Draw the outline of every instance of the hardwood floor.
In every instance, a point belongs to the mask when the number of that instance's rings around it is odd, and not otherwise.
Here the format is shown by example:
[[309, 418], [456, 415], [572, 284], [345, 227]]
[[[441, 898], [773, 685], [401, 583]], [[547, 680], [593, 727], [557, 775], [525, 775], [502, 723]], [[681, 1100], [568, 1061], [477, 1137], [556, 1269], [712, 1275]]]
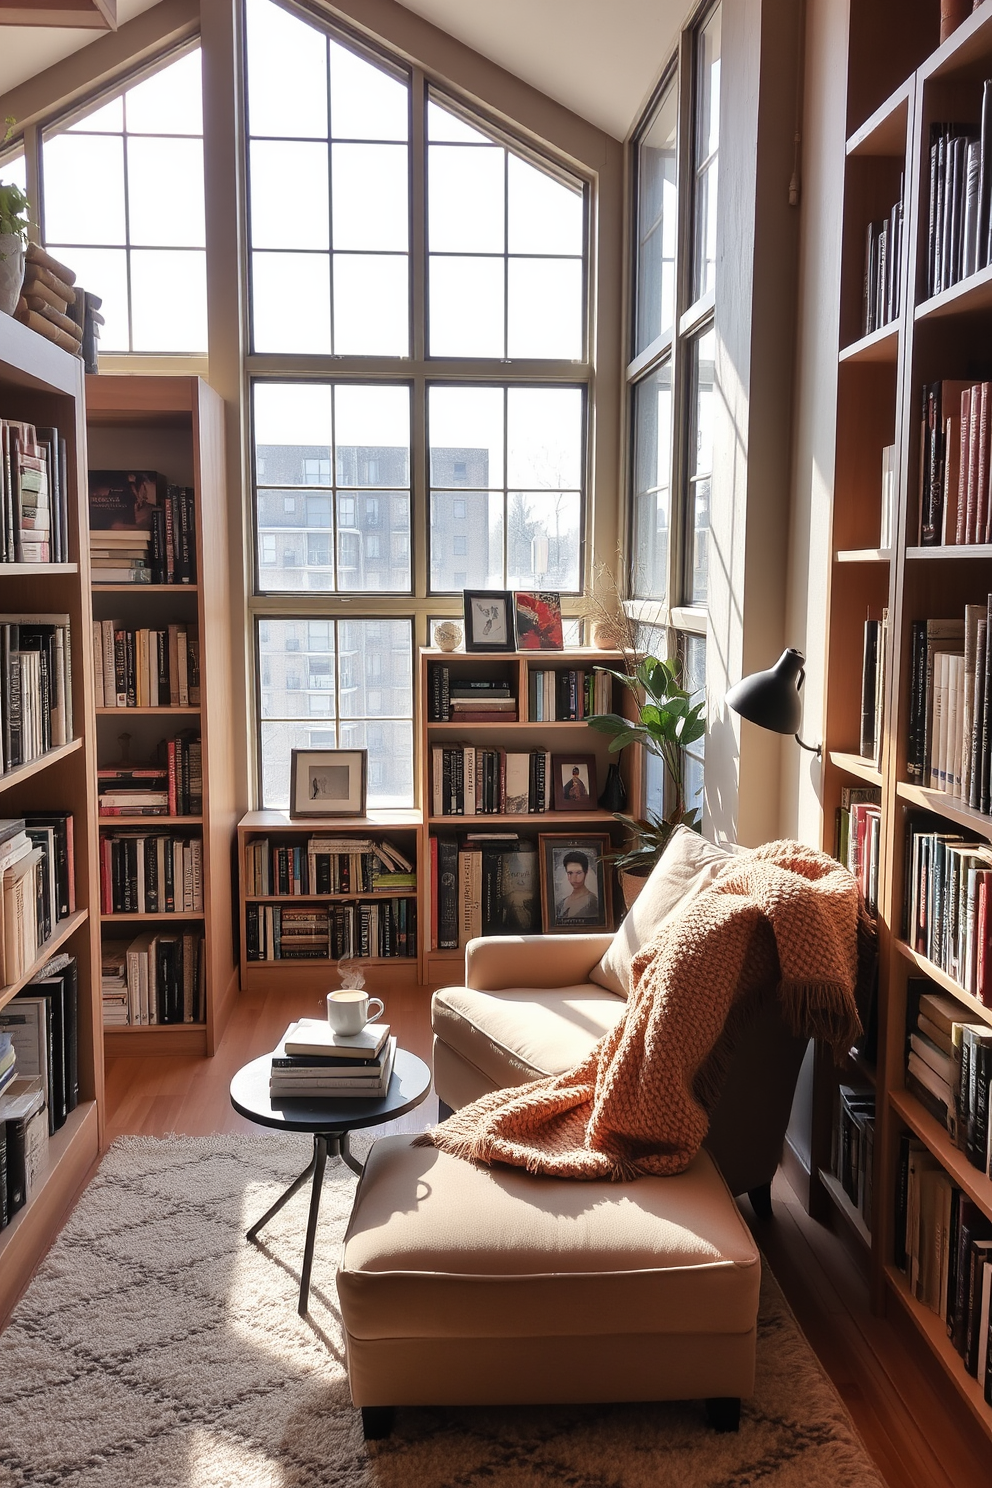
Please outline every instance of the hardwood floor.
[[[934, 1362], [918, 1348], [910, 1325], [898, 1312], [881, 1319], [870, 1314], [867, 1285], [842, 1237], [809, 1218], [781, 1172], [774, 1185], [775, 1215], [769, 1222], [755, 1219], [745, 1199], [741, 1207], [810, 1342], [852, 1416], [888, 1488], [988, 1488], [992, 1478], [992, 1449]], [[313, 995], [242, 993], [234, 1015], [214, 1058], [170, 1057], [114, 1058], [106, 1068], [108, 1139], [127, 1134], [165, 1135], [172, 1132], [189, 1135], [258, 1130], [232, 1110], [228, 1094], [231, 1077], [244, 1063], [273, 1047], [293, 1017], [320, 1015]], [[429, 995], [420, 989], [389, 994], [386, 1015], [400, 1042], [425, 1058], [430, 1058]], [[437, 1118], [434, 1096], [389, 1129], [419, 1130]]]

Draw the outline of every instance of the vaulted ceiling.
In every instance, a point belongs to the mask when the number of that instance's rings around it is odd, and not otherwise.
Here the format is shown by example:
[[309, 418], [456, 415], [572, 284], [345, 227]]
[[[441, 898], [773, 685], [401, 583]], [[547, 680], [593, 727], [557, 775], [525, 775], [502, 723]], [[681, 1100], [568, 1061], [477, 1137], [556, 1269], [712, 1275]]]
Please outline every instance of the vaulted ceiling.
[[[689, 0], [402, 0], [408, 8], [617, 138], [626, 136], [671, 47]], [[39, 27], [5, 27], [0, 34], [0, 94], [102, 36], [101, 31]], [[156, 0], [118, 0], [118, 22], [120, 26], [152, 7]]]

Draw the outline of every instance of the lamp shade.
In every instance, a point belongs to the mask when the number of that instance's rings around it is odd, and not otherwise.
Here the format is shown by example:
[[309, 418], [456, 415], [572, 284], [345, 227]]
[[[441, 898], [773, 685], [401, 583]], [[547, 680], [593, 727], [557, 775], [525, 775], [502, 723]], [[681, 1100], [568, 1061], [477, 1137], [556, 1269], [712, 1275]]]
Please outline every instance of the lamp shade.
[[802, 708], [800, 692], [804, 679], [804, 655], [791, 647], [785, 651], [772, 668], [747, 676], [730, 689], [726, 696], [726, 703], [742, 717], [766, 729], [783, 734], [797, 734], [801, 722]]

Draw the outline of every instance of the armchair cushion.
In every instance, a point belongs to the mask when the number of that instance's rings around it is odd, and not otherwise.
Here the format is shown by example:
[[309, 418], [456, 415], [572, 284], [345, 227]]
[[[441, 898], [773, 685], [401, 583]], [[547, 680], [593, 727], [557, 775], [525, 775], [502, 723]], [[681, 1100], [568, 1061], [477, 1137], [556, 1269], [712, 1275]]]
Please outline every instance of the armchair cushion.
[[626, 999], [631, 993], [631, 970], [634, 957], [656, 937], [665, 921], [712, 882], [719, 871], [734, 856], [727, 849], [714, 845], [689, 828], [678, 827], [599, 963], [589, 974], [591, 981]]

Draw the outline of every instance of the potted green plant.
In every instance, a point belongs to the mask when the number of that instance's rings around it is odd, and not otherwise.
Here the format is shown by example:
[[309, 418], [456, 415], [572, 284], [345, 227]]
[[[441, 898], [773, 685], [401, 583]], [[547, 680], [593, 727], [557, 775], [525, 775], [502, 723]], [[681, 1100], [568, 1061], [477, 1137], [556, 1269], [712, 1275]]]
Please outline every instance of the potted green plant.
[[589, 716], [589, 726], [611, 736], [610, 753], [617, 753], [629, 744], [638, 743], [665, 763], [673, 804], [664, 818], [650, 812], [645, 818], [636, 818], [617, 813], [613, 814], [630, 832], [631, 842], [615, 859], [628, 908], [677, 827], [683, 824], [698, 831], [700, 820], [698, 809], [687, 809], [685, 794], [685, 748], [705, 734], [704, 702], [692, 703], [691, 694], [680, 685], [681, 663], [677, 660], [666, 661], [649, 655], [641, 660], [630, 675], [601, 667], [633, 694], [638, 711], [632, 719], [613, 713]]
[[[16, 184], [0, 182], [0, 311], [12, 315], [15, 309], [23, 280], [24, 266], [24, 253], [27, 242], [28, 226], [28, 199]], [[8, 117], [2, 143], [6, 143], [10, 138], [14, 121]]]

